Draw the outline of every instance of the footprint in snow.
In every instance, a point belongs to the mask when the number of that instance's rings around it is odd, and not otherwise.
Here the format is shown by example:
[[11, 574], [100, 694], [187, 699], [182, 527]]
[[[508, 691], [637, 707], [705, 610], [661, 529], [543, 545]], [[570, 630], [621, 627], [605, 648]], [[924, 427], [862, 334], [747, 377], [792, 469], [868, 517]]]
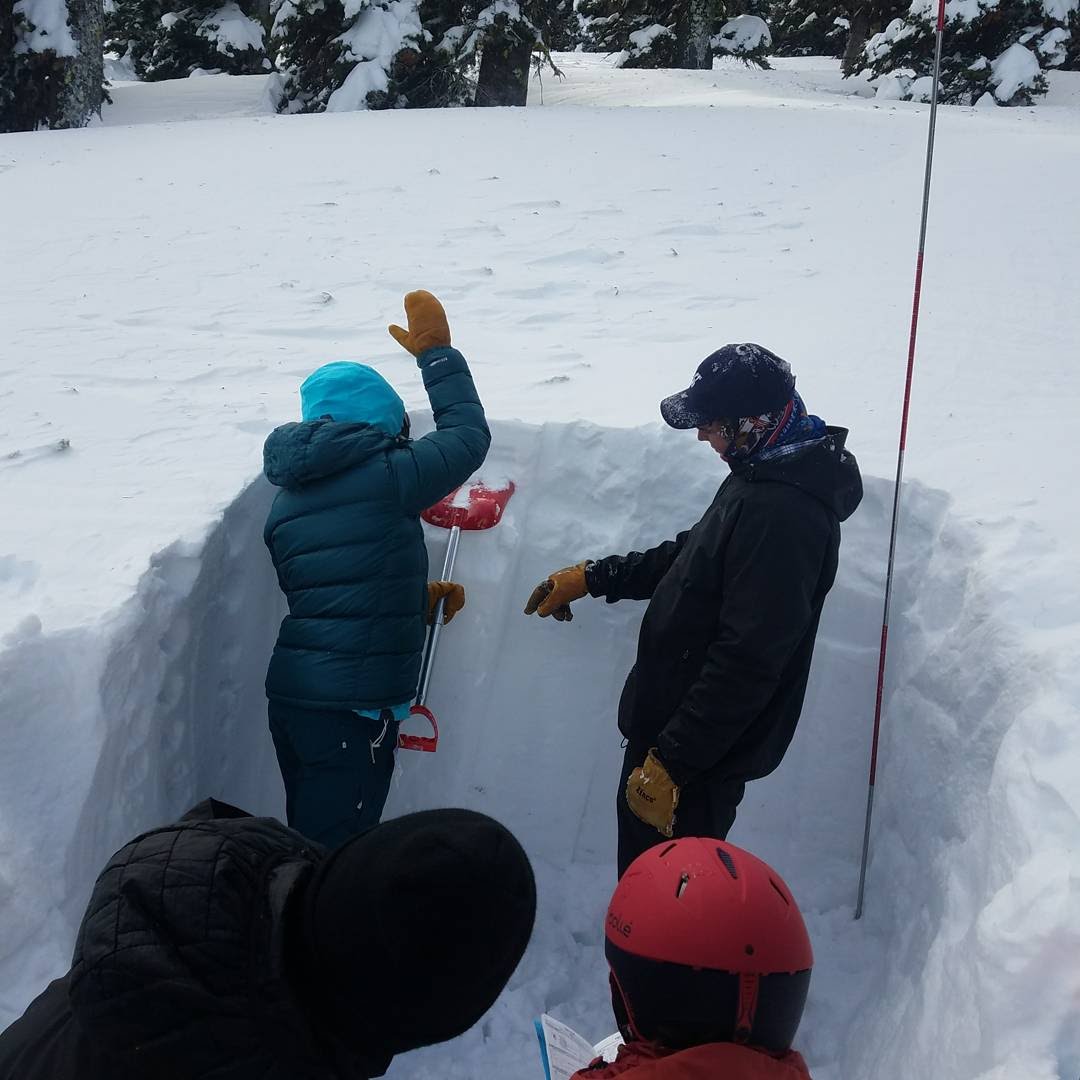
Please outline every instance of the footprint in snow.
[[658, 230], [655, 235], [662, 236], [713, 236], [722, 234], [724, 230], [720, 224], [686, 223], [684, 224], [674, 225]]
[[562, 206], [561, 200], [556, 199], [552, 200], [531, 202], [521, 202], [508, 204], [504, 209], [511, 210], [531, 210], [554, 209]]
[[499, 290], [496, 295], [503, 298], [521, 300], [538, 300], [559, 295], [577, 292], [577, 286], [569, 283], [547, 282], [539, 286], [527, 288], [503, 290]]
[[615, 261], [623, 257], [625, 253], [621, 250], [613, 252], [606, 251], [601, 249], [577, 249], [541, 257], [530, 261], [528, 265], [537, 266], [545, 265], [550, 266], [554, 265], [605, 264]]

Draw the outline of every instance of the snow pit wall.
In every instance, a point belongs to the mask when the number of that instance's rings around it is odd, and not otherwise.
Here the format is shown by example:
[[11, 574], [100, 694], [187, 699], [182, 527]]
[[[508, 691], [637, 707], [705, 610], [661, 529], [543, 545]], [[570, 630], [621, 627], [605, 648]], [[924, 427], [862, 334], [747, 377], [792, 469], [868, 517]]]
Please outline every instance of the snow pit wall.
[[[1034, 777], [1022, 750], [1004, 755], [1023, 719], [1039, 706], [1027, 661], [993, 622], [973, 536], [950, 517], [947, 497], [913, 485], [906, 491], [888, 697], [866, 918], [850, 921], [863, 817], [891, 484], [868, 478], [865, 503], [844, 529], [840, 576], [825, 610], [803, 719], [789, 755], [776, 774], [750, 787], [731, 838], [776, 864], [800, 899], [816, 946], [815, 979], [800, 1039], [817, 1077], [1064, 1076], [1075, 1049], [1068, 1035], [1076, 1001], [1037, 991], [1035, 973], [1062, 966], [1076, 933], [1066, 916], [1077, 887], [1067, 869], [1025, 885], [1017, 868], [1048, 856], [1035, 851], [1043, 804], [1051, 804], [1056, 825], [1076, 827], [1051, 779]], [[614, 879], [614, 795], [621, 751], [614, 716], [643, 605], [582, 602], [571, 626], [521, 617], [524, 598], [545, 573], [583, 557], [650, 546], [698, 519], [724, 472], [707, 448], [668, 430], [501, 422], [483, 475], [490, 483], [511, 476], [519, 486], [502, 523], [491, 532], [464, 536], [455, 576], [467, 586], [469, 606], [442, 638], [431, 696], [444, 730], [438, 755], [401, 754], [388, 811], [391, 815], [431, 806], [462, 805], [492, 813], [516, 831], [537, 865], [542, 904], [534, 943], [505, 995], [483, 1023], [454, 1044], [408, 1056], [390, 1072], [399, 1077], [516, 1076], [533, 1049], [532, 1018], [547, 1009], [596, 1038], [612, 1029], [603, 968], [601, 915]], [[209, 794], [261, 813], [282, 814], [283, 795], [266, 724], [262, 680], [283, 607], [261, 534], [273, 490], [261, 479], [249, 484], [199, 545], [175, 545], [156, 556], [131, 601], [92, 630], [45, 636], [29, 628], [0, 655], [0, 706], [9, 740], [0, 768], [0, 1023], [10, 1023], [49, 979], [64, 971], [90, 885], [105, 858], [134, 833], [170, 819]], [[1010, 1032], [1018, 998], [1031, 1003], [1022, 1042]], [[441, 567], [446, 533], [429, 530], [431, 564]], [[1033, 889], [1040, 919], [1025, 924]], [[1061, 833], [1040, 840], [1044, 849], [1065, 842]]]

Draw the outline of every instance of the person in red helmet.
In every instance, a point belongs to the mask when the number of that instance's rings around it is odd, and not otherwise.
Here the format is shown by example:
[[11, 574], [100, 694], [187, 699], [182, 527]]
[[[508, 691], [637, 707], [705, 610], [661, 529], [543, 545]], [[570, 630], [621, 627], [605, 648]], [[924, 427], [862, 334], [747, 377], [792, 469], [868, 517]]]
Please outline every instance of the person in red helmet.
[[614, 892], [606, 917], [606, 945], [614, 1012], [625, 1043], [614, 1063], [597, 1060], [571, 1080], [606, 1080], [632, 1073], [630, 1080], [811, 1080], [804, 1060], [791, 1048], [806, 1002], [813, 960], [810, 941], [798, 906], [782, 878], [762, 860], [727, 842], [701, 838], [681, 838], [652, 848], [633, 861]]

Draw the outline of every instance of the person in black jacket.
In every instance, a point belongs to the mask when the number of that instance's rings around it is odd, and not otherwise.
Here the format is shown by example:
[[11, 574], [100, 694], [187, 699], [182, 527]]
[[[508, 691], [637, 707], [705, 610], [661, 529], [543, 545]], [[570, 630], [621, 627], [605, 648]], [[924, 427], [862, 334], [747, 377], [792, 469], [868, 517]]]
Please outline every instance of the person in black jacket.
[[390, 821], [362, 834], [331, 853], [277, 822], [210, 800], [174, 824], [140, 835], [113, 856], [93, 888], [68, 974], [54, 981], [0, 1037], [0, 1080], [360, 1080], [383, 1075], [394, 1055], [455, 1037], [476, 1023], [496, 1000], [525, 951], [534, 921], [536, 897], [533, 873], [523, 849], [503, 825], [466, 809], [429, 811]]
[[840, 527], [861, 502], [862, 484], [855, 456], [845, 447], [847, 430], [829, 427], [806, 411], [787, 363], [760, 345], [726, 345], [701, 363], [689, 388], [662, 401], [661, 413], [671, 427], [693, 430], [728, 462], [731, 472], [698, 525], [651, 550], [585, 562], [553, 574], [534, 590], [525, 611], [567, 622], [573, 617], [569, 605], [584, 596], [650, 601], [641, 626], [636, 662], [626, 681], [619, 708], [619, 727], [627, 742], [618, 803], [619, 873], [662, 836], [727, 836], [747, 781], [767, 775], [778, 766], [793, 736], [803, 702], [819, 619], [837, 570]]

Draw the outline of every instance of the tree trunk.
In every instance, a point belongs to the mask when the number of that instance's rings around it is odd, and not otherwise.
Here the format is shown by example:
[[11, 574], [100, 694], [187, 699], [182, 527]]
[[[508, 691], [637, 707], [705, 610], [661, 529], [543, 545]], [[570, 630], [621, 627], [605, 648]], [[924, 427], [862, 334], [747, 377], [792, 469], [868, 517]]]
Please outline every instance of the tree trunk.
[[102, 0], [68, 0], [66, 9], [71, 33], [77, 48], [76, 56], [58, 56], [53, 50], [15, 52], [17, 40], [14, 6], [9, 0], [0, 1], [0, 131], [26, 131], [41, 128], [70, 128], [84, 126], [103, 103], [103, 17]]
[[865, 65], [863, 50], [869, 38], [873, 14], [873, 3], [864, 3], [857, 6], [854, 12], [842, 61], [842, 70], [845, 77], [849, 77], [858, 73]]
[[500, 36], [484, 43], [482, 52], [475, 101], [475, 106], [526, 106], [533, 41], [509, 36]]
[[92, 114], [100, 111], [102, 105], [104, 76], [103, 63], [104, 17], [102, 0], [68, 0], [69, 21], [78, 50], [77, 56], [65, 61], [68, 66], [67, 87], [60, 123], [51, 126], [80, 127], [86, 124]]
[[712, 50], [711, 45], [713, 13], [713, 0], [688, 0], [685, 17], [679, 20], [677, 31], [678, 52], [684, 68], [691, 69], [707, 70], [712, 68]]

